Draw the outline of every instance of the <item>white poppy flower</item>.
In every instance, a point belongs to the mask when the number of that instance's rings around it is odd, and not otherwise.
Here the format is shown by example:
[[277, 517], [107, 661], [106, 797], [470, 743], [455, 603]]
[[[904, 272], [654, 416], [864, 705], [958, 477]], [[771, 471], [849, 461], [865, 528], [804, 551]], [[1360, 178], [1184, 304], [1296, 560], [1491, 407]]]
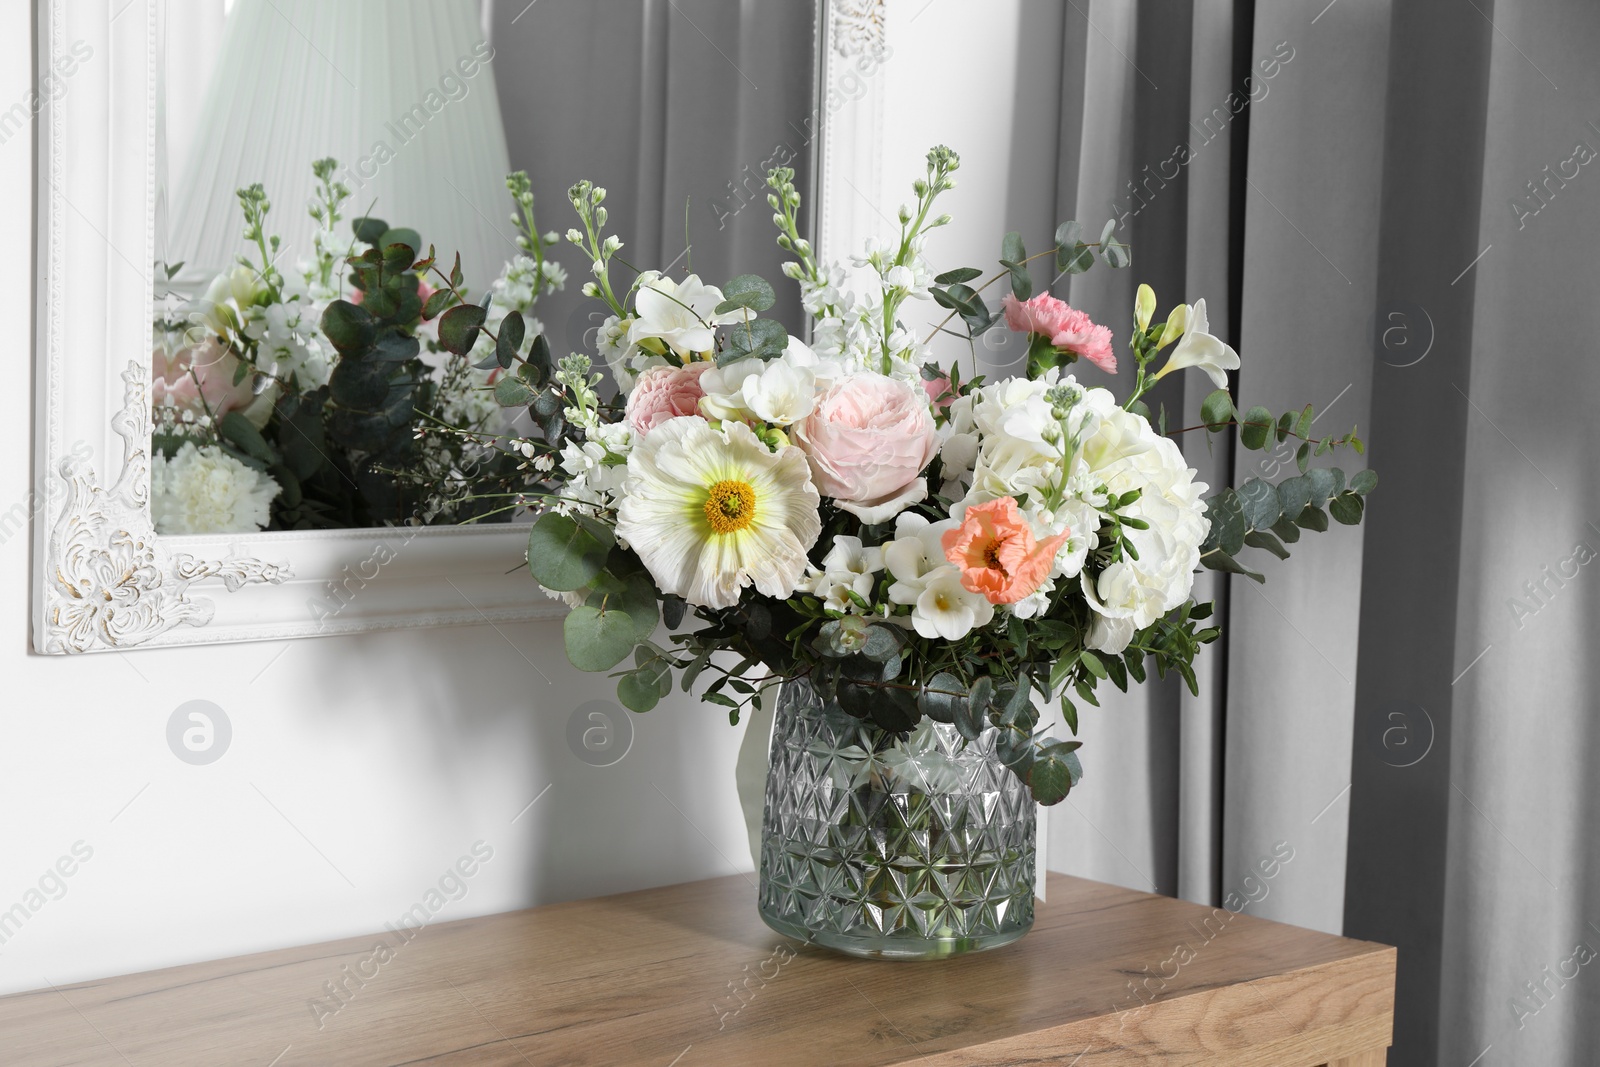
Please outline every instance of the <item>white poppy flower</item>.
[[628, 456], [626, 494], [618, 509], [617, 534], [637, 552], [662, 592], [684, 598], [690, 605], [724, 608], [737, 604], [742, 589], [752, 585], [765, 596], [785, 599], [799, 586], [807, 567], [807, 553], [821, 532], [818, 491], [811, 484], [806, 457], [797, 447], [787, 445], [773, 452], [743, 423], [728, 423], [719, 431], [697, 416], [684, 416], [657, 425]]

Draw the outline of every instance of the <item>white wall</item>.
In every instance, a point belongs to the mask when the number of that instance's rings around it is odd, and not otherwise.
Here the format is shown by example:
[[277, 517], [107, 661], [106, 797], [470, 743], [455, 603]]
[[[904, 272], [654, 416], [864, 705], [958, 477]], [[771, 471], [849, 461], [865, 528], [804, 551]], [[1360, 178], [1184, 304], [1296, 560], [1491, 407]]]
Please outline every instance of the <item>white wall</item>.
[[[730, 728], [722, 712], [677, 695], [646, 716], [631, 716], [635, 737], [629, 754], [613, 767], [590, 767], [568, 747], [568, 721], [587, 700], [612, 700], [608, 682], [566, 665], [557, 624], [545, 623], [62, 658], [29, 654], [29, 539], [19, 534], [0, 540], [0, 801], [0, 916], [15, 903], [39, 904], [0, 947], [0, 993], [378, 930], [415, 904], [480, 839], [495, 852], [438, 917], [443, 920], [751, 869], [732, 771], [743, 728]], [[890, 24], [896, 76], [884, 153], [890, 219], [931, 144], [945, 141], [964, 153], [961, 184], [949, 200], [962, 225], [941, 235], [933, 251], [942, 263], [990, 261], [1005, 228], [1050, 222], [1005, 218], [1014, 122], [1031, 120], [1015, 101], [1021, 0], [995, 0], [977, 20], [961, 0], [890, 0]], [[13, 312], [9, 386], [0, 393], [0, 512], [29, 505], [33, 416], [31, 390], [32, 160], [28, 138], [18, 135], [0, 146], [0, 290]], [[234, 733], [225, 756], [207, 767], [185, 764], [167, 747], [167, 721], [179, 704], [211, 700], [227, 713]], [[0, 0], [8, 33], [0, 37], [0, 111], [29, 91], [32, 64], [27, 0]], [[972, 86], [937, 117], [923, 95], [933, 83], [913, 68], [956, 36], [975, 60]], [[57, 896], [28, 894], [78, 841], [93, 852], [69, 877], [45, 882]]]
[[[630, 753], [616, 765], [598, 769], [576, 758], [567, 741], [568, 722], [579, 703], [611, 697], [606, 679], [580, 674], [565, 663], [558, 624], [544, 623], [63, 658], [29, 654], [30, 539], [19, 531], [0, 540], [0, 915], [19, 902], [30, 911], [19, 927], [0, 925], [0, 993], [378, 930], [421, 900], [445, 870], [481, 839], [494, 851], [440, 920], [750, 869], [732, 774], [742, 729], [729, 728], [724, 713], [678, 695], [632, 723], [636, 733]], [[29, 505], [31, 461], [32, 147], [26, 131], [0, 144], [0, 289], [10, 310], [6, 389], [0, 389], [0, 515]], [[233, 736], [225, 756], [210, 766], [186, 765], [167, 748], [167, 719], [179, 705], [196, 698], [216, 702], [231, 720]], [[25, 97], [31, 80], [30, 5], [24, 0], [0, 2], [0, 112]], [[92, 858], [33, 897], [42, 876], [80, 840]]]

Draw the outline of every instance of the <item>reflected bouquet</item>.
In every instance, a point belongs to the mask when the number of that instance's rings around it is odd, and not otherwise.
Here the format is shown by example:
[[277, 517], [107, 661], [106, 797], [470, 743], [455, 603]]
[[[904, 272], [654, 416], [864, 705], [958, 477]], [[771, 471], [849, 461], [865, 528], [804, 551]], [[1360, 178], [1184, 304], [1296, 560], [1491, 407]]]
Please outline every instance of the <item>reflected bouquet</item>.
[[[872, 241], [850, 264], [821, 264], [799, 230], [800, 199], [790, 169], [769, 172], [769, 203], [810, 323], [809, 344], [773, 318], [774, 288], [747, 274], [720, 285], [645, 270], [624, 286], [612, 277], [621, 241], [606, 232], [605, 190], [583, 181], [569, 191], [581, 224], [566, 235], [593, 267], [584, 291], [608, 307], [595, 358], [577, 352], [554, 363], [513, 312], [494, 329], [484, 308], [463, 302], [441, 318], [441, 343], [465, 354], [489, 331], [505, 375], [494, 390], [503, 403], [528, 409], [540, 432], [502, 445], [521, 458], [529, 485], [521, 500], [541, 505], [526, 557], [534, 580], [572, 607], [563, 625], [567, 657], [583, 671], [615, 672], [621, 703], [648, 712], [679, 680], [737, 720], [783, 682], [804, 680], [830, 715], [851, 717], [903, 739], [927, 722], [951, 724], [969, 742], [981, 737], [1042, 804], [1060, 802], [1083, 774], [1074, 742], [1042, 731], [1035, 696], [1058, 701], [1067, 727], [1077, 733], [1077, 701], [1096, 704], [1096, 687], [1175, 672], [1196, 692], [1193, 657], [1219, 634], [1190, 592], [1199, 566], [1260, 578], [1235, 558], [1247, 545], [1282, 556], [1303, 531], [1359, 521], [1374, 478], [1309, 464], [1335, 447], [1363, 448], [1357, 434], [1311, 439], [1312, 410], [1236, 412], [1227, 384], [1239, 356], [1210, 331], [1204, 301], [1174, 307], [1158, 322], [1155, 293], [1139, 286], [1128, 345], [1132, 368], [1119, 368], [1110, 330], [1047, 292], [1035, 293], [1030, 264], [1043, 259], [1062, 275], [1131, 262], [1109, 223], [1098, 241], [1085, 242], [1077, 223], [1062, 224], [1048, 250], [1030, 257], [1019, 234], [1006, 234], [992, 278], [973, 266], [936, 273], [924, 256], [928, 235], [951, 220], [933, 209], [960, 165], [955, 152], [936, 147], [892, 238]], [[1300, 473], [1275, 486], [1256, 480], [1209, 495], [1158, 414], [1141, 399], [1158, 380], [1190, 368], [1215, 382], [1195, 430], [1237, 433], [1244, 448], [1265, 449], [1298, 438]], [[939, 331], [973, 338], [1000, 327], [1027, 339], [1026, 374], [990, 381], [933, 363], [928, 344]], [[1134, 378], [1127, 397], [1078, 381], [1071, 372], [1077, 359]], [[910, 302], [928, 300], [949, 312], [937, 329], [919, 338], [901, 315]], [[1003, 283], [1009, 289], [994, 309], [982, 294]], [[605, 365], [620, 391], [603, 400]]]
[[[446, 357], [437, 337], [437, 317], [466, 294], [459, 286], [441, 294], [428, 284], [416, 256], [422, 240], [415, 231], [369, 216], [345, 219], [350, 190], [335, 178], [338, 162], [330, 157], [312, 164], [317, 191], [307, 208], [316, 225], [311, 255], [279, 268], [287, 250], [269, 227], [270, 202], [261, 184], [237, 191], [245, 251], [198, 292], [183, 292], [175, 280], [183, 265], [162, 268], [154, 322], [152, 512], [158, 533], [183, 534], [372, 526], [477, 520], [493, 510], [465, 491], [469, 479], [512, 473], [516, 464], [459, 433], [436, 433], [438, 426], [499, 433], [508, 427], [491, 391], [499, 371], [490, 351], [486, 364]], [[557, 235], [538, 233], [527, 176], [519, 172], [508, 177], [520, 250], [490, 287], [497, 316], [530, 314], [540, 295], [562, 288], [566, 274], [544, 252]]]

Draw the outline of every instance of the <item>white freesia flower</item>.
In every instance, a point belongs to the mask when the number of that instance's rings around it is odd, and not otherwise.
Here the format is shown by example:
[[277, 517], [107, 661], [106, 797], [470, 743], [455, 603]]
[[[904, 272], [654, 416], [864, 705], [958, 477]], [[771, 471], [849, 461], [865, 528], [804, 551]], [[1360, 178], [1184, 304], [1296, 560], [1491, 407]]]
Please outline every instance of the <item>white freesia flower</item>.
[[1176, 370], [1195, 367], [1205, 371], [1217, 388], [1227, 388], [1226, 371], [1240, 368], [1240, 358], [1235, 350], [1208, 332], [1208, 321], [1204, 298], [1196, 301], [1187, 313], [1187, 326], [1184, 334], [1166, 365], [1154, 376], [1157, 380]]
[[151, 465], [151, 512], [158, 533], [171, 535], [252, 532], [263, 528], [270, 522], [270, 505], [281, 489], [271, 477], [246, 465], [212, 445], [201, 447], [187, 441], [171, 459], [156, 454]]
[[960, 640], [975, 628], [987, 625], [994, 616], [994, 607], [983, 595], [969, 591], [962, 585], [960, 569], [947, 563], [928, 574], [923, 581], [923, 588], [913, 608], [911, 618], [913, 626], [919, 635], [931, 639]]
[[647, 272], [641, 276], [635, 300], [636, 317], [630, 329], [629, 340], [634, 345], [656, 341], [671, 348], [681, 356], [690, 356], [712, 350], [715, 345], [715, 327], [739, 321], [742, 316], [736, 312], [718, 315], [714, 309], [725, 300], [723, 292], [715, 286], [704, 284], [697, 275], [689, 275], [680, 282], [654, 272]]
[[896, 520], [896, 538], [881, 547], [884, 565], [894, 580], [887, 593], [892, 604], [915, 605], [921, 596], [931, 573], [949, 564], [942, 546], [942, 535], [959, 524], [953, 518], [934, 523], [919, 514], [904, 512]]
[[877, 573], [883, 569], [882, 549], [864, 546], [858, 537], [838, 535], [834, 539], [834, 545], [824, 558], [820, 568], [814, 568], [809, 590], [823, 599], [824, 605], [830, 610], [851, 613], [861, 613], [861, 608], [850, 596], [851, 591], [871, 604]]
[[701, 401], [701, 410], [711, 419], [734, 421], [755, 421], [786, 427], [805, 418], [815, 409], [817, 391], [816, 358], [798, 339], [791, 338], [786, 355], [767, 361], [750, 358], [722, 367], [713, 367], [702, 375], [699, 384], [705, 395]]
[[685, 416], [659, 424], [630, 452], [626, 490], [618, 511], [617, 534], [637, 552], [662, 592], [683, 597], [690, 605], [724, 608], [737, 604], [742, 589], [752, 584], [763, 595], [785, 599], [799, 586], [807, 566], [807, 553], [820, 534], [819, 495], [811, 483], [805, 454], [787, 445], [773, 452], [743, 423], [729, 423], [719, 431], [697, 416]]

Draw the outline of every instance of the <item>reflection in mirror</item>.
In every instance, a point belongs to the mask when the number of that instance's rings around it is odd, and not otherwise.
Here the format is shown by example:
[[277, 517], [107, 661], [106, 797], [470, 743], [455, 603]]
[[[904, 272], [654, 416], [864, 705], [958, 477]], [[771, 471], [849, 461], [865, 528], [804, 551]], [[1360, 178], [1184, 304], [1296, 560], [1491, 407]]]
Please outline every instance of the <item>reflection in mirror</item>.
[[[748, 4], [735, 0], [538, 0], [168, 0], [164, 7], [154, 322], [152, 514], [160, 534], [189, 534], [510, 521], [530, 511], [519, 439], [539, 432], [518, 382], [503, 382], [495, 345], [509, 317], [525, 323], [523, 351], [586, 352], [600, 364], [626, 356], [627, 331], [582, 292], [589, 265], [564, 235], [576, 221], [566, 189], [583, 177], [607, 186], [611, 229], [636, 236], [616, 262], [668, 263], [667, 275], [723, 284], [733, 270], [780, 273], [764, 182], [768, 167], [794, 167], [807, 194], [819, 114], [815, 105], [816, 11], [812, 3]], [[451, 355], [476, 311], [444, 316], [452, 306], [489, 303], [466, 356]], [[800, 322], [798, 298], [791, 290], [773, 314]]]

